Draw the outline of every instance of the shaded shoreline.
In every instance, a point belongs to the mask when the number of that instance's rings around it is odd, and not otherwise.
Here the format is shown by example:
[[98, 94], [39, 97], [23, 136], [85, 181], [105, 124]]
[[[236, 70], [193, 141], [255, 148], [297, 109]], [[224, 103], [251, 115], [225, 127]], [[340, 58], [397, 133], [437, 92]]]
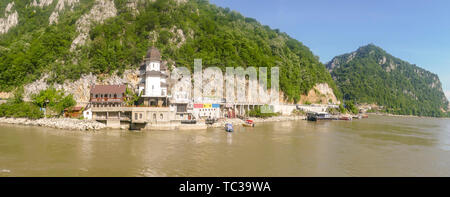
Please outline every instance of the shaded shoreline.
[[373, 112], [369, 113], [365, 113], [369, 115], [374, 115], [390, 117], [396, 117], [413, 118], [426, 118], [443, 119], [450, 119], [450, 117], [439, 117], [423, 116], [407, 115], [401, 115], [385, 113], [376, 112]]

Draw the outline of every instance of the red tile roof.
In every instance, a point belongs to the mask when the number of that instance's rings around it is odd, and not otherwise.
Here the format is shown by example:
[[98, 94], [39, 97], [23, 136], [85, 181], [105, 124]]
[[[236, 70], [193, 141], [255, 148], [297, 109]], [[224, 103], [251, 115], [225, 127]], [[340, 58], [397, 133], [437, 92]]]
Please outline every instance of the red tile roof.
[[91, 94], [120, 94], [125, 93], [126, 87], [125, 85], [94, 85], [91, 89]]

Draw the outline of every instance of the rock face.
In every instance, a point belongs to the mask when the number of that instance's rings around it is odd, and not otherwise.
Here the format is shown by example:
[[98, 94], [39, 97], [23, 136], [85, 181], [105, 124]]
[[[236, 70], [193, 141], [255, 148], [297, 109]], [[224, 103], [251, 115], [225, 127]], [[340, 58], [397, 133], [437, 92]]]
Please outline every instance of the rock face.
[[[58, 22], [60, 12], [61, 14], [65, 9], [66, 7], [73, 11], [74, 6], [79, 3], [79, 0], [57, 0], [56, 6], [55, 7], [52, 13], [49, 18], [49, 23], [50, 25], [59, 23]], [[49, 6], [55, 1], [52, 0], [35, 0], [29, 5], [32, 6], [42, 8]]]
[[12, 93], [8, 92], [0, 92], [0, 99], [7, 99], [12, 97], [14, 95]]
[[117, 10], [115, 6], [113, 1], [109, 0], [97, 0], [95, 4], [89, 12], [81, 17], [76, 23], [77, 27], [77, 31], [79, 34], [72, 43], [71, 47], [71, 51], [75, 50], [77, 46], [85, 44], [88, 38], [91, 26], [95, 23], [103, 23], [106, 19], [117, 16]]
[[319, 83], [321, 84], [316, 84], [308, 93], [308, 95], [305, 95], [301, 96], [300, 103], [307, 103], [305, 102], [313, 103], [324, 104], [328, 104], [331, 99], [331, 103], [335, 104], [339, 104], [340, 103], [334, 94], [333, 90], [325, 83]]
[[43, 7], [51, 5], [53, 2], [53, 0], [32, 0], [34, 1], [30, 4], [36, 7], [38, 7], [43, 8]]
[[[90, 89], [92, 85], [97, 84], [112, 85], [123, 84], [127, 84], [130, 89], [136, 89], [139, 82], [139, 70], [137, 69], [135, 70], [126, 70], [122, 76], [115, 75], [109, 76], [102, 80], [97, 76], [90, 74], [84, 75], [78, 80], [73, 82], [68, 80], [61, 84], [53, 84], [52, 86], [59, 90], [64, 90], [68, 94], [73, 94], [75, 100], [77, 101], [78, 105], [85, 105], [89, 101], [90, 95]], [[31, 96], [34, 94], [39, 93], [39, 91], [44, 90], [51, 86], [47, 83], [48, 75], [46, 75], [32, 83], [28, 84], [24, 87], [24, 100], [28, 101], [31, 100]]]
[[19, 16], [17, 11], [15, 10], [13, 10], [14, 4], [15, 6], [14, 2], [8, 4], [5, 10], [5, 16], [2, 18], [0, 18], [0, 34], [3, 34], [8, 32], [9, 30], [10, 29], [18, 24], [18, 22]]
[[74, 6], [79, 3], [79, 0], [58, 0], [58, 2], [56, 6], [54, 11], [52, 13], [49, 19], [49, 23], [52, 24], [57, 24], [58, 22], [59, 14], [64, 10], [66, 6], [70, 8], [70, 10], [73, 10]]

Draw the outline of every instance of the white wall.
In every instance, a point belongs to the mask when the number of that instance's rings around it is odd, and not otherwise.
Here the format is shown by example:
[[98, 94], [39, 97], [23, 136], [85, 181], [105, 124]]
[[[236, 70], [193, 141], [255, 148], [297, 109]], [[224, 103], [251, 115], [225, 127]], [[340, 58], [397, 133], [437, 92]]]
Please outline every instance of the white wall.
[[220, 108], [194, 108], [193, 110], [193, 114], [198, 120], [200, 117], [204, 117], [209, 118], [209, 117], [214, 118], [221, 118], [220, 113]]
[[161, 84], [160, 77], [150, 76], [149, 75], [146, 79], [145, 96], [161, 96]]
[[92, 120], [92, 116], [93, 118], [92, 114], [92, 110], [90, 108], [88, 109], [84, 111], [83, 110], [83, 115], [84, 119], [91, 120]]
[[160, 63], [156, 61], [151, 61], [153, 62], [150, 62], [147, 66], [146, 70], [149, 71], [160, 71]]

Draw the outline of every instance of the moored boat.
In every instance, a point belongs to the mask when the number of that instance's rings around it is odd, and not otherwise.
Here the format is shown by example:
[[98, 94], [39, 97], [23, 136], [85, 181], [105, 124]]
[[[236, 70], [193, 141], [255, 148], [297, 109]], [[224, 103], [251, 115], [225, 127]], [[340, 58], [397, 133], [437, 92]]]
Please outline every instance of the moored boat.
[[252, 120], [246, 120], [244, 124], [243, 122], [243, 126], [248, 127], [254, 127], [255, 125], [254, 121]]
[[339, 117], [339, 120], [352, 120], [352, 117], [348, 116], [343, 116]]
[[234, 131], [233, 127], [231, 123], [226, 123], [225, 126], [225, 131], [228, 132], [233, 132]]
[[310, 112], [308, 113], [307, 114], [307, 120], [311, 121], [328, 120], [332, 120], [334, 119], [331, 115], [326, 112]]

